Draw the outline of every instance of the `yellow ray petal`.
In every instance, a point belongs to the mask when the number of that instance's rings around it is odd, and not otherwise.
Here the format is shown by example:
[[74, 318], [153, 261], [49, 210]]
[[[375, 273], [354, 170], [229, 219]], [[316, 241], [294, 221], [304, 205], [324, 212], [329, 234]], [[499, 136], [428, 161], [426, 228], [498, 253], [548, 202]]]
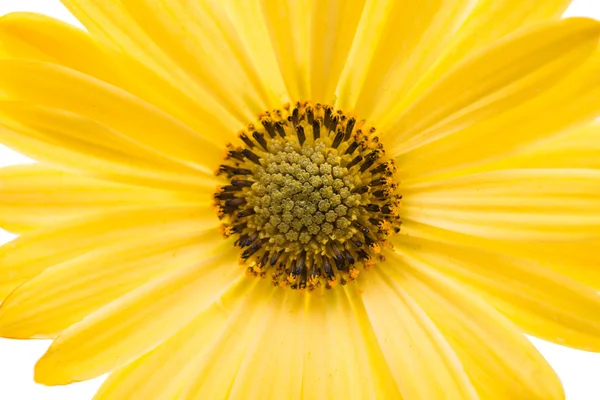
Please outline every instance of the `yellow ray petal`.
[[386, 0], [366, 2], [360, 23], [337, 89], [340, 108], [356, 110], [357, 114], [371, 118], [375, 118], [374, 112], [381, 99], [377, 97], [386, 89], [397, 88], [403, 82], [412, 82], [417, 80], [420, 76], [437, 57], [468, 15], [476, 1], [470, 0], [413, 2]]
[[223, 241], [214, 228], [200, 233], [162, 232], [156, 237], [146, 236], [142, 247], [137, 242], [134, 247], [129, 243], [112, 245], [97, 249], [49, 268], [17, 288], [6, 298], [0, 307], [0, 336], [13, 338], [54, 337], [67, 328], [101, 307], [135, 289], [156, 277], [196, 263], [209, 254]]
[[458, 246], [426, 240], [414, 237], [402, 236], [393, 241], [406, 263], [415, 264], [415, 268], [433, 269], [457, 281], [479, 295], [505, 315], [524, 332], [555, 343], [583, 350], [600, 351], [600, 323], [597, 316], [600, 311], [600, 296], [591, 288], [534, 262], [513, 256], [468, 246]]
[[[257, 322], [271, 296], [274, 289], [264, 286], [257, 288], [258, 280], [245, 279], [233, 287], [179, 332], [153, 350], [131, 363], [114, 371], [103, 384], [94, 400], [118, 400], [132, 398], [136, 396], [147, 400], [170, 399], [176, 397], [182, 388], [197, 377], [197, 365], [205, 361], [207, 354], [219, 339], [228, 335], [233, 336], [229, 339], [250, 344], [253, 336], [247, 333], [249, 328], [243, 325], [251, 321]], [[240, 330], [236, 332], [234, 329], [239, 326]], [[227, 369], [220, 374], [231, 371]]]
[[477, 395], [457, 356], [439, 330], [404, 288], [397, 283], [386, 281], [380, 271], [373, 270], [361, 275], [359, 282], [365, 307], [371, 321], [375, 335], [403, 399], [477, 399]]
[[405, 187], [403, 193], [402, 215], [407, 219], [476, 236], [508, 240], [535, 242], [539, 240], [559, 240], [580, 241], [600, 238], [600, 171], [594, 170], [560, 169], [516, 169], [487, 172]]
[[600, 291], [600, 271], [597, 267], [600, 263], [600, 254], [597, 250], [600, 246], [600, 238], [591, 240], [563, 242], [551, 241], [537, 241], [533, 242], [527, 241], [497, 240], [463, 234], [452, 230], [446, 230], [407, 219], [403, 220], [401, 235], [411, 236], [443, 243], [461, 246], [470, 246], [488, 250], [494, 253], [507, 254], [534, 262], [593, 288]]
[[[134, 59], [145, 65], [184, 93], [191, 99], [196, 99], [206, 114], [217, 114], [221, 120], [236, 121], [243, 127], [249, 120], [242, 116], [239, 109], [235, 109], [234, 104], [230, 101], [226, 104], [213, 95], [217, 92], [214, 81], [199, 81], [190, 76], [154, 42], [129, 13], [122, 2], [111, 0], [104, 1], [84, 0], [62, 0], [62, 2], [77, 19], [82, 23], [95, 39], [107, 46], [130, 55]], [[242, 111], [254, 118], [256, 110], [249, 110], [246, 106]], [[237, 100], [236, 96], [228, 100]]]
[[291, 1], [261, 0], [260, 5], [269, 34], [271, 43], [290, 97], [295, 100], [306, 100], [311, 99], [310, 41], [311, 15], [314, 0]]
[[[110, 183], [64, 172], [39, 164], [30, 164], [0, 168], [0, 226], [9, 231], [21, 233], [77, 217], [105, 212], [111, 212], [121, 209], [136, 208], [142, 205], [158, 205], [175, 204], [187, 200], [182, 193], [147, 189]], [[193, 201], [192, 195], [188, 194], [187, 201]], [[199, 200], [203, 202], [209, 199]]]
[[112, 129], [120, 134], [169, 158], [181, 161], [204, 172], [210, 173], [220, 161], [222, 149], [209, 142], [200, 135], [155, 107], [115, 87], [78, 72], [53, 64], [15, 59], [2, 59], [0, 63], [0, 89], [7, 93], [11, 99], [32, 102], [40, 105], [66, 109], [75, 114], [91, 119]]
[[248, 279], [238, 264], [235, 252], [222, 252], [218, 255], [174, 271], [144, 285], [91, 314], [78, 323], [65, 330], [53, 343], [47, 352], [36, 364], [35, 375], [36, 381], [47, 385], [59, 385], [94, 378], [131, 361], [155, 347], [181, 329], [218, 298], [233, 284], [240, 279]]
[[530, 342], [505, 318], [480, 298], [430, 268], [424, 268], [421, 264], [405, 262], [400, 254], [394, 254], [382, 272], [408, 292], [436, 325], [453, 348], [482, 399], [565, 399], [560, 381], [550, 366]]
[[[383, 356], [375, 344], [362, 334], [360, 324], [351, 304], [350, 297], [356, 302], [361, 302], [358, 294], [354, 289], [347, 292], [342, 288], [325, 293], [318, 290], [310, 294], [296, 293], [284, 293], [275, 295], [280, 300], [268, 309], [267, 326], [271, 327], [267, 335], [258, 335], [245, 356], [229, 394], [233, 398], [289, 398], [318, 399], [340, 398], [351, 399], [380, 398], [397, 398], [398, 394]], [[203, 393], [197, 388], [196, 395]]]
[[0, 126], [0, 142], [8, 145], [13, 149], [33, 159], [69, 173], [138, 186], [146, 186], [159, 189], [175, 189], [181, 191], [195, 192], [201, 197], [206, 197], [218, 183], [216, 179], [198, 171], [179, 168], [169, 171], [163, 162], [151, 162], [100, 146], [73, 138], [73, 134], [84, 132], [97, 133], [100, 137], [115, 133], [87, 119], [78, 117], [66, 112], [54, 112], [50, 110], [52, 116], [57, 117], [64, 129], [61, 133], [54, 131], [55, 127], [47, 126], [48, 134], [11, 122], [12, 129]]
[[488, 170], [514, 168], [587, 168], [600, 169], [600, 121], [592, 121], [591, 123], [569, 130], [563, 134], [551, 138], [541, 143], [535, 143], [504, 159], [481, 166], [481, 170]]
[[0, 247], [0, 298], [5, 298], [15, 287], [32, 278], [47, 268], [69, 260], [93, 250], [115, 243], [130, 243], [132, 247], [142, 245], [144, 238], [167, 232], [187, 232], [191, 235], [200, 230], [218, 226], [219, 223], [210, 205], [198, 205], [180, 204], [182, 205], [140, 207], [134, 210], [126, 210], [88, 218], [78, 219], [25, 234], [14, 240]]
[[238, 123], [227, 113], [219, 112], [219, 108], [206, 98], [193, 97], [170, 80], [128, 54], [103, 45], [92, 38], [88, 33], [63, 22], [43, 15], [31, 13], [11, 13], [0, 18], [0, 43], [7, 57], [24, 58], [59, 64], [97, 78], [113, 85], [120, 87], [167, 112], [202, 134], [208, 139], [222, 146], [233, 138]]
[[223, 104], [230, 105], [230, 113], [238, 113], [241, 119], [252, 120], [259, 111], [280, 107], [281, 103], [277, 95], [277, 87], [270, 85], [272, 79], [262, 81], [231, 21], [221, 5], [217, 2], [185, 2], [169, 0], [152, 2], [137, 0], [126, 0], [121, 2], [131, 17], [162, 51], [172, 59], [191, 77], [209, 87], [214, 96]]
[[[544, 92], [522, 104], [514, 104], [513, 108], [503, 113], [493, 115], [492, 110], [485, 109], [490, 117], [476, 120], [476, 122], [458, 130], [453, 128], [453, 121], [447, 126], [450, 130], [433, 128], [430, 133], [435, 136], [435, 140], [398, 156], [399, 172], [409, 180], [439, 179], [443, 177], [463, 174], [476, 171], [485, 164], [505, 158], [507, 154], [521, 150], [534, 143], [551, 137], [570, 128], [585, 124], [593, 120], [600, 112], [600, 53], [596, 53], [589, 61]], [[463, 123], [458, 119], [459, 125]]]
[[495, 115], [501, 114], [545, 92], [559, 80], [579, 66], [592, 55], [597, 46], [600, 35], [600, 22], [579, 18], [546, 23], [505, 38], [484, 49], [455, 67], [404, 112], [397, 116], [388, 126], [385, 122], [383, 129], [395, 151], [403, 153], [436, 140]]
[[311, 18], [310, 71], [311, 99], [316, 102], [335, 103], [335, 92], [339, 78], [346, 62], [351, 45], [355, 38], [356, 30], [365, 5], [366, 0], [347, 1], [343, 0], [314, 0]]
[[373, 115], [377, 119], [388, 120], [394, 115], [399, 115], [425, 91], [439, 80], [460, 61], [500, 38], [517, 30], [540, 23], [545, 20], [559, 18], [571, 2], [571, 0], [550, 0], [542, 2], [515, 0], [479, 0], [466, 20], [451, 38], [435, 62], [419, 79], [418, 82], [410, 81], [399, 82], [386, 89], [379, 98], [377, 112]]

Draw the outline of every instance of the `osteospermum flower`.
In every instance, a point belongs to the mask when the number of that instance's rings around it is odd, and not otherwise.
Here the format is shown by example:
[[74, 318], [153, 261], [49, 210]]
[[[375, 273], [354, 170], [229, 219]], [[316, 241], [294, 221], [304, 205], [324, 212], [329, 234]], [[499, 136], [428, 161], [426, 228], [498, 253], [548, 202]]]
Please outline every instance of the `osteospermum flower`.
[[523, 333], [575, 348], [600, 352], [599, 252], [600, 238], [600, 125], [592, 120], [600, 115], [600, 23], [587, 19], [560, 19], [568, 0], [296, 1], [290, 0], [236, 1], [64, 0], [88, 32], [37, 14], [11, 14], [0, 19], [0, 141], [40, 162], [0, 169], [0, 225], [22, 236], [0, 248], [0, 335], [12, 338], [54, 338], [54, 342], [35, 368], [36, 381], [57, 386], [109, 374], [96, 399], [322, 399], [563, 399], [560, 380]]

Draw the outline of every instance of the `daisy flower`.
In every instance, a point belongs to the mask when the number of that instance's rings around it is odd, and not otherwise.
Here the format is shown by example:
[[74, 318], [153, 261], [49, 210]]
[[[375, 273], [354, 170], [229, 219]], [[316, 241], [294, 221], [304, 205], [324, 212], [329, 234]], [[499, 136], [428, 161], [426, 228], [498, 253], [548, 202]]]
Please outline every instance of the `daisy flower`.
[[0, 18], [0, 142], [38, 161], [0, 169], [0, 226], [21, 236], [0, 248], [0, 335], [9, 338], [50, 338], [55, 341], [34, 368], [37, 383], [61, 385], [110, 374], [95, 399], [563, 399], [559, 378], [523, 334], [578, 349], [600, 352], [600, 251], [600, 123], [600, 22], [584, 18], [560, 19], [569, 0], [437, 0], [415, 1], [371, 0], [62, 0], [86, 31], [39, 14], [15, 13]]

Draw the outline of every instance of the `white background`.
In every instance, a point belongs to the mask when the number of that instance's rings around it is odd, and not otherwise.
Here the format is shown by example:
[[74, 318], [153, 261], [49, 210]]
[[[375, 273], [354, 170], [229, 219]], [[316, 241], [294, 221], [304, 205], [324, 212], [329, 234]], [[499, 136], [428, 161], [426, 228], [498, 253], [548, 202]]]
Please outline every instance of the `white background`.
[[[93, 395], [102, 382], [102, 378], [63, 387], [44, 387], [33, 382], [33, 366], [38, 358], [42, 355], [49, 344], [47, 341], [20, 341], [0, 339], [0, 400], [81, 400], [92, 399]], [[556, 370], [564, 384], [568, 400], [600, 400], [600, 354], [588, 353], [565, 348], [552, 344], [533, 339], [534, 343]], [[76, 21], [57, 0], [0, 0], [0, 15], [14, 11], [33, 11], [43, 13], [79, 25]], [[567, 14], [571, 16], [589, 16], [600, 19], [600, 0], [574, 0]], [[26, 158], [0, 145], [0, 166], [29, 162]], [[0, 230], [0, 244], [12, 239], [14, 236]], [[542, 2], [547, 0], [521, 0], [525, 1], [538, 1]]]

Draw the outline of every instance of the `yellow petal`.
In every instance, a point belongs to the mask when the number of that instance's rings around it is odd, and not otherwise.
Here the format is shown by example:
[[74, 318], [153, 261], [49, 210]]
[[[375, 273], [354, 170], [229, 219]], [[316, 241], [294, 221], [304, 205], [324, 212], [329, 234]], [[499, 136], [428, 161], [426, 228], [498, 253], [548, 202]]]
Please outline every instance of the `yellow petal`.
[[422, 264], [405, 262], [400, 254], [394, 254], [382, 271], [410, 294], [436, 325], [453, 348], [482, 399], [565, 399], [560, 381], [543, 357], [516, 327], [484, 301], [464, 288], [430, 268], [424, 268]]
[[517, 169], [487, 172], [405, 187], [403, 193], [402, 215], [407, 219], [471, 235], [514, 241], [562, 240], [575, 241], [591, 240], [600, 238], [600, 171], [595, 170], [559, 169]]
[[184, 88], [129, 54], [101, 44], [84, 31], [58, 20], [43, 15], [31, 13], [11, 13], [0, 18], [0, 44], [7, 58], [23, 58], [54, 63], [79, 71], [121, 88], [170, 114], [204, 135], [209, 140], [222, 146], [233, 139], [238, 124], [232, 116], [225, 112], [221, 112], [219, 106], [205, 97], [195, 97], [186, 92]]
[[[21, 123], [0, 116], [0, 141], [15, 150], [37, 161], [74, 174], [80, 174], [100, 179], [136, 185], [198, 192], [200, 190], [213, 189], [217, 183], [215, 177], [189, 167], [175, 163], [117, 134], [110, 129], [91, 120], [66, 111], [45, 107], [33, 106], [27, 103], [3, 102], [4, 111], [22, 119]], [[121, 144], [139, 155], [125, 153], [120, 149]]]
[[220, 161], [222, 149], [209, 142], [199, 134], [155, 107], [115, 87], [84, 74], [53, 64], [17, 59], [2, 59], [0, 63], [0, 90], [4, 91], [13, 100], [30, 102], [44, 106], [66, 109], [73, 113], [93, 120], [113, 130], [123, 136], [168, 158], [177, 160], [206, 173], [211, 173]]
[[600, 322], [597, 317], [600, 310], [600, 297], [596, 291], [557, 272], [531, 261], [502, 253], [497, 253], [471, 246], [459, 246], [426, 240], [414, 237], [402, 236], [395, 239], [394, 243], [406, 262], [418, 268], [433, 269], [457, 281], [480, 296], [501, 312], [524, 332], [543, 339], [574, 348], [590, 351], [600, 351]]
[[455, 67], [427, 91], [403, 113], [395, 115], [395, 119], [383, 129], [395, 151], [402, 153], [442, 138], [448, 135], [511, 109], [546, 91], [589, 58], [597, 47], [600, 34], [600, 22], [581, 18], [549, 22], [510, 36], [491, 45]]
[[291, 1], [261, 0], [260, 5], [269, 34], [271, 43], [290, 97], [294, 100], [306, 100], [311, 99], [310, 53], [311, 45], [311, 10], [313, 6], [313, 0]]
[[277, 87], [271, 85], [272, 79], [262, 81], [256, 67], [248, 56], [243, 43], [240, 39], [234, 25], [219, 2], [185, 2], [169, 0], [161, 2], [151, 2], [139, 0], [126, 0], [121, 2], [131, 17], [162, 51], [178, 64], [185, 73], [209, 88], [211, 93], [234, 115], [239, 115], [240, 120], [252, 121], [259, 111], [280, 107], [282, 103], [277, 94]]
[[[264, 309], [275, 289], [264, 286], [257, 288], [258, 279], [243, 279], [209, 307], [203, 311], [185, 327], [159, 346], [131, 363], [114, 371], [102, 385], [94, 400], [118, 400], [138, 397], [147, 400], [176, 398], [182, 388], [198, 377], [197, 366], [208, 361], [208, 352], [221, 340], [228, 340], [235, 344], [245, 343], [246, 347], [252, 342], [253, 335], [249, 333], [248, 322], [259, 323], [258, 318], [263, 317]], [[237, 366], [224, 363], [225, 369], [214, 372], [232, 379], [230, 373]], [[252, 325], [252, 330], [258, 329], [257, 325]]]
[[376, 113], [381, 94], [391, 88], [398, 89], [402, 82], [415, 82], [435, 60], [468, 15], [475, 3], [473, 0], [435, 0], [424, 2], [415, 2], [384, 0], [366, 2], [359, 25], [338, 86], [339, 106], [344, 109], [355, 109], [357, 114], [378, 120]]
[[536, 143], [504, 159], [481, 166], [486, 170], [513, 168], [586, 168], [600, 169], [600, 122], [592, 121], [591, 123], [569, 130], [563, 134], [551, 138], [541, 143]]
[[316, 1], [310, 0], [297, 1], [289, 0], [282, 1], [264, 0], [260, 3], [265, 22], [269, 32], [271, 42], [287, 87], [293, 100], [309, 99], [313, 101], [331, 103], [335, 102], [335, 89], [355, 34], [366, 0], [351, 1], [333, 0]]
[[242, 268], [238, 265], [235, 252], [221, 251], [219, 255], [203, 260], [160, 277], [144, 285], [89, 315], [80, 322], [65, 330], [53, 343], [47, 352], [36, 364], [35, 375], [36, 381], [47, 385], [60, 385], [93, 378], [126, 364], [155, 347], [185, 326], [240, 279], [247, 279]]
[[143, 246], [138, 243], [119, 243], [94, 250], [46, 269], [35, 277], [16, 288], [4, 301], [0, 307], [0, 336], [14, 338], [42, 338], [54, 337], [67, 328], [101, 307], [159, 276], [196, 263], [224, 241], [214, 229], [206, 231], [198, 232], [161, 232], [157, 236], [146, 235]]
[[409, 400], [446, 398], [451, 399], [478, 399], [477, 395], [457, 356], [439, 330], [406, 290], [398, 283], [387, 280], [379, 270], [372, 270], [360, 275], [360, 286], [365, 307], [381, 350], [389, 365], [392, 374], [403, 399]]
[[507, 254], [534, 262], [593, 288], [600, 292], [600, 271], [597, 267], [600, 263], [600, 252], [596, 251], [600, 246], [600, 238], [591, 240], [562, 242], [558, 241], [527, 241], [497, 240], [463, 234], [455, 231], [443, 229], [433, 226], [416, 222], [405, 218], [403, 221], [401, 235], [411, 236], [443, 243], [461, 246], [471, 246], [490, 251], [494, 253]]
[[115, 243], [130, 243], [132, 247], [142, 246], [145, 237], [163, 232], [193, 232], [218, 226], [219, 222], [210, 205], [197, 205], [182, 204], [169, 206], [141, 206], [137, 209], [106, 213], [94, 217], [79, 219], [57, 225], [48, 226], [43, 229], [25, 234], [0, 247], [0, 298], [4, 299], [15, 287], [36, 276], [45, 269], [103, 247]]
[[397, 157], [399, 171], [406, 179], [415, 181], [462, 174], [485, 168], [485, 164], [506, 158], [507, 154], [521, 150], [534, 143], [551, 137], [570, 128], [590, 122], [600, 113], [600, 53], [595, 53], [590, 60], [550, 88], [524, 103], [501, 102], [496, 106], [482, 108], [484, 118], [479, 118], [477, 109], [466, 121], [458, 119], [439, 129], [435, 128], [430, 129], [431, 136], [420, 136], [422, 140], [427, 138], [428, 143], [402, 154]]
[[[235, 74], [240, 59], [233, 57], [226, 58], [232, 51], [225, 53], [224, 49], [232, 48], [234, 53], [244, 50], [235, 47], [228, 32], [219, 30], [226, 28], [226, 21], [221, 21], [218, 27], [198, 26], [199, 22], [206, 25], [206, 20], [213, 21], [219, 16], [199, 16], [207, 11], [193, 6], [191, 2], [174, 2], [170, 5], [177, 14], [171, 14], [170, 10], [163, 15], [157, 14], [144, 14], [148, 6], [138, 9], [136, 5], [113, 0], [100, 1], [84, 0], [61, 0], [71, 13], [85, 26], [92, 36], [105, 45], [128, 54], [153, 70], [192, 99], [199, 99], [207, 105], [200, 104], [206, 112], [212, 111], [227, 120], [237, 121], [236, 131], [255, 118], [257, 112], [263, 110], [252, 108], [252, 100], [256, 98], [253, 86], [247, 82], [246, 74]], [[205, 43], [193, 43], [201, 53], [206, 55], [201, 67], [201, 71], [210, 71], [210, 80], [206, 74], [201, 78], [197, 75], [199, 71], [189, 71], [189, 65], [179, 65], [181, 55], [175, 52], [183, 51], [181, 41], [185, 37], [189, 37], [186, 47], [198, 39], [197, 32], [215, 32]], [[203, 2], [205, 9], [212, 7], [212, 12], [219, 9], [217, 2]], [[215, 57], [222, 57], [231, 64], [223, 67], [223, 62], [215, 63], [209, 62]], [[163, 24], [171, 16], [176, 23], [169, 28]], [[212, 41], [220, 54], [211, 53], [209, 45]], [[161, 2], [148, 2], [149, 7], [159, 7]], [[184, 25], [176, 18], [182, 16], [187, 19]], [[154, 22], [148, 17], [161, 19]], [[161, 31], [163, 27], [174, 31]], [[146, 30], [154, 24], [153, 31]], [[179, 30], [179, 36], [173, 40]], [[186, 60], [190, 59], [191, 55], [186, 56]], [[223, 72], [218, 69], [226, 68]]]
[[420, 78], [418, 82], [401, 82], [400, 87], [403, 91], [393, 86], [385, 92], [385, 97], [380, 98], [378, 109], [382, 118], [388, 119], [393, 115], [398, 115], [413, 102], [426, 90], [445, 75], [455, 65], [465, 58], [506, 35], [523, 28], [537, 24], [545, 20], [559, 18], [569, 5], [572, 0], [549, 0], [541, 2], [516, 0], [479, 0], [465, 21], [451, 38], [435, 62]]
[[[329, 292], [317, 290], [309, 294], [299, 293], [284, 293], [275, 295], [280, 300], [268, 309], [266, 323], [270, 328], [268, 334], [256, 336], [253, 344], [243, 359], [230, 392], [231, 398], [279, 398], [327, 399], [334, 398], [354, 399], [377, 398], [398, 398], [398, 393], [384, 358], [371, 336], [364, 333], [369, 322], [365, 317], [361, 322], [357, 317], [357, 312], [352, 303], [362, 303], [356, 288], [338, 288]], [[197, 395], [211, 383], [209, 379], [194, 389]]]
[[131, 186], [115, 184], [63, 172], [41, 164], [29, 164], [25, 165], [11, 166], [0, 169], [0, 226], [7, 230], [20, 233], [37, 229], [43, 226], [81, 216], [115, 211], [120, 209], [135, 208], [141, 205], [159, 205], [172, 204], [183, 201], [184, 197], [181, 193], [146, 189]]

